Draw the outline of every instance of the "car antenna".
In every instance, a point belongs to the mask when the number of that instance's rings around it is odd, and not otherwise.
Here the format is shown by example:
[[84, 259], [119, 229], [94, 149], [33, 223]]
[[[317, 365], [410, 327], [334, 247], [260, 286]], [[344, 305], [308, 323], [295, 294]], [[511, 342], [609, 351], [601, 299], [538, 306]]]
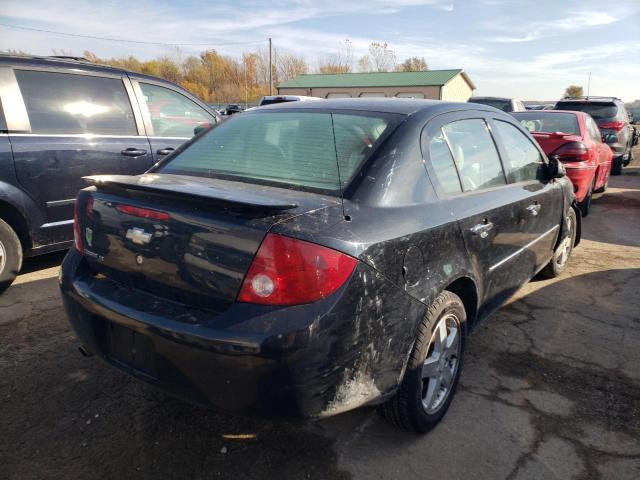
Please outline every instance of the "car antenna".
[[586, 99], [588, 100], [589, 98], [590, 88], [591, 72], [589, 72], [588, 75], [588, 82], [587, 91], [587, 95]]

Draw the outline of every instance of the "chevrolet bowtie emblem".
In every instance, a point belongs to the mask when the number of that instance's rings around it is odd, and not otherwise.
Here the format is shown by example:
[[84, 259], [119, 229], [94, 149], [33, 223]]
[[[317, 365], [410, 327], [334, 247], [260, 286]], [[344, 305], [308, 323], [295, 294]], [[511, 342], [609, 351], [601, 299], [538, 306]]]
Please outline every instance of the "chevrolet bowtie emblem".
[[126, 238], [131, 241], [135, 244], [142, 245], [150, 243], [152, 234], [146, 233], [143, 229], [135, 227], [127, 230], [126, 234]]

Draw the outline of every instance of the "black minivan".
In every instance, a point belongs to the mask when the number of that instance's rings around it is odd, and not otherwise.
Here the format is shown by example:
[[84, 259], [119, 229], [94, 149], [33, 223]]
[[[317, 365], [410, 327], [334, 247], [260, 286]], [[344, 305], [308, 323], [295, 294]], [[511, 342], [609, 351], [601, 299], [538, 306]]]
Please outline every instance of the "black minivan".
[[22, 258], [68, 248], [72, 241], [73, 205], [77, 191], [85, 186], [82, 176], [105, 173], [133, 175], [142, 173], [194, 135], [194, 127], [216, 123], [219, 118], [215, 111], [180, 87], [162, 79], [107, 66], [97, 65], [83, 59], [59, 57], [33, 57], [0, 55], [0, 292], [9, 286], [21, 268]]

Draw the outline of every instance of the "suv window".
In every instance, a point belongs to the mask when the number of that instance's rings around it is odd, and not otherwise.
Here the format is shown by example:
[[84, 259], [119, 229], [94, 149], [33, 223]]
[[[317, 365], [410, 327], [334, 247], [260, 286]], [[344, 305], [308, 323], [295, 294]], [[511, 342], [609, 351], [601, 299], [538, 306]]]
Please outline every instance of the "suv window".
[[149, 111], [154, 132], [154, 136], [161, 137], [182, 137], [189, 138], [194, 135], [194, 128], [200, 125], [216, 123], [215, 117], [194, 102], [183, 95], [170, 89], [150, 84], [140, 82], [139, 84]]
[[428, 145], [423, 145], [423, 152], [428, 152], [430, 162], [438, 181], [445, 193], [454, 194], [462, 192], [461, 184], [454, 162], [454, 160], [441, 128], [436, 134], [430, 137], [423, 135], [423, 141], [429, 139]]
[[544, 162], [542, 155], [529, 139], [519, 130], [514, 126], [509, 123], [503, 121], [495, 120], [496, 131], [499, 136], [505, 149], [510, 168], [510, 182], [517, 182], [533, 180], [541, 177]]
[[464, 192], [504, 185], [506, 181], [498, 153], [485, 121], [481, 119], [467, 119], [453, 122], [443, 126], [443, 131], [451, 147]]
[[615, 119], [618, 114], [618, 107], [612, 102], [602, 102], [598, 103], [590, 102], [559, 102], [556, 106], [556, 110], [582, 111], [592, 116], [596, 120], [608, 120]]
[[587, 117], [586, 122], [586, 126], [588, 131], [591, 138], [594, 142], [601, 143], [602, 141], [601, 137], [601, 133], [597, 125], [594, 120], [590, 117]]
[[121, 79], [51, 72], [16, 70], [15, 75], [25, 103], [33, 134], [83, 134], [106, 135], [134, 135], [138, 134], [130, 101]]

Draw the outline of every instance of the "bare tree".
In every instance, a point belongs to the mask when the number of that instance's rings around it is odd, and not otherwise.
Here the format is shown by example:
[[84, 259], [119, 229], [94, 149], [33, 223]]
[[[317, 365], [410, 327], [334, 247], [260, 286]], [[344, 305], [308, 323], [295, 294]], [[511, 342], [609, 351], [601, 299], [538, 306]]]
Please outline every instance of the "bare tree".
[[317, 64], [317, 71], [320, 73], [330, 74], [335, 73], [348, 73], [352, 71], [353, 59], [353, 48], [350, 40], [346, 39], [343, 46], [335, 53], [325, 55], [319, 58]]
[[388, 72], [394, 68], [396, 61], [396, 56], [394, 51], [388, 48], [388, 43], [372, 42], [369, 47], [368, 54], [360, 58], [358, 65], [360, 71], [367, 72]]
[[276, 67], [278, 73], [277, 77], [279, 82], [283, 82], [294, 78], [299, 75], [308, 73], [309, 68], [303, 57], [290, 53], [278, 55], [278, 61]]

